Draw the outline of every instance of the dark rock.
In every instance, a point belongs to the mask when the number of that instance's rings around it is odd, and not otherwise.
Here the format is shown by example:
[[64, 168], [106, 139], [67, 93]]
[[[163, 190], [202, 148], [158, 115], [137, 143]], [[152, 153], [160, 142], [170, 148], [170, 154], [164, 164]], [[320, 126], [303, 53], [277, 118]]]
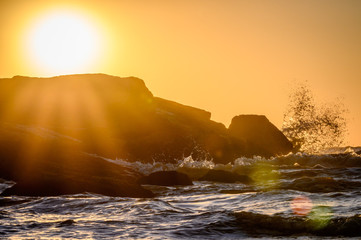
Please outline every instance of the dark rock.
[[147, 88], [142, 80], [133, 77], [127, 78], [116, 77], [103, 74], [81, 74], [55, 77], [51, 78], [34, 78], [17, 76], [10, 79], [0, 79], [0, 121], [34, 127], [53, 131], [58, 135], [64, 135], [78, 140], [83, 151], [94, 153], [105, 157], [126, 159], [130, 161], [153, 162], [153, 161], [174, 162], [182, 157], [191, 155], [195, 158], [212, 157], [220, 161], [231, 161], [228, 139], [224, 125], [210, 120], [210, 113], [206, 111], [159, 98], [155, 98]]
[[51, 137], [48, 135], [40, 135], [34, 134], [34, 131], [27, 131], [17, 125], [0, 124], [0, 177], [9, 180], [16, 182], [14, 186], [5, 190], [2, 195], [11, 195], [46, 196], [90, 192], [112, 196], [137, 197], [152, 197], [153, 193], [141, 187], [136, 181], [139, 178], [140, 174], [128, 168], [109, 162], [98, 156], [84, 153], [79, 143], [65, 137]]
[[245, 152], [268, 157], [278, 155], [286, 154], [292, 151], [293, 147], [291, 142], [285, 137], [283, 133], [274, 126], [265, 116], [261, 115], [240, 115], [233, 118], [228, 130], [230, 135], [237, 139], [244, 141], [246, 143], [246, 147]]
[[193, 159], [212, 159], [218, 163], [227, 163], [233, 160], [232, 146], [225, 126], [223, 124], [215, 122], [210, 119], [211, 114], [206, 111], [159, 98], [154, 98], [154, 103], [156, 106], [156, 112], [158, 120], [157, 129], [154, 133], [154, 139], [150, 140], [153, 142], [162, 142], [161, 146], [167, 146], [162, 148], [163, 153], [166, 151], [159, 160], [168, 159], [172, 160], [182, 158], [191, 155]]
[[243, 183], [247, 184], [252, 183], [252, 179], [249, 177], [245, 175], [240, 175], [236, 173], [231, 172], [222, 170], [212, 170], [214, 169], [207, 171], [207, 174], [199, 179], [197, 180], [202, 181], [211, 181], [215, 182], [232, 183], [237, 183], [235, 182]]
[[[132, 161], [151, 162], [155, 161], [166, 162], [174, 162], [178, 159], [191, 155], [195, 159], [212, 159], [217, 163], [228, 163], [241, 156], [251, 156], [255, 155], [268, 156], [284, 153], [290, 151], [284, 136], [264, 117], [259, 121], [255, 121], [253, 116], [241, 116], [234, 118], [229, 130], [222, 124], [210, 120], [211, 114], [206, 111], [156, 97], [147, 89], [143, 81], [135, 77], [123, 78], [101, 74], [80, 74], [46, 78], [34, 78], [17, 76], [10, 79], [0, 79], [0, 121], [27, 126], [34, 126], [42, 129], [54, 131], [58, 135], [64, 135], [78, 140], [83, 151], [93, 153], [110, 158], [120, 158]], [[252, 120], [243, 121], [248, 118]]]
[[[13, 188], [5, 190], [4, 194], [41, 195], [52, 195], [74, 193], [85, 191], [117, 196], [151, 196], [152, 194], [135, 183], [139, 176], [132, 170], [106, 161], [102, 158], [114, 159], [119, 158], [131, 161], [152, 162], [156, 161], [174, 163], [178, 160], [191, 155], [193, 159], [211, 159], [216, 163], [228, 163], [241, 156], [251, 156], [255, 155], [268, 156], [288, 152], [287, 142], [283, 141], [283, 135], [264, 117], [259, 121], [244, 122], [240, 117], [234, 118], [229, 130], [222, 124], [210, 120], [211, 114], [207, 111], [154, 97], [142, 80], [133, 77], [123, 78], [101, 74], [80, 74], [46, 78], [36, 78], [16, 76], [10, 79], [0, 79], [0, 177], [18, 182]], [[96, 155], [88, 155], [83, 153], [91, 153]], [[126, 173], [131, 173], [131, 178]], [[252, 129], [251, 133], [246, 130]]]
[[193, 184], [191, 180], [186, 174], [180, 173], [176, 171], [160, 171], [152, 173], [148, 176], [145, 176], [140, 178], [138, 182], [141, 184], [154, 185], [165, 186], [186, 185], [193, 185]]

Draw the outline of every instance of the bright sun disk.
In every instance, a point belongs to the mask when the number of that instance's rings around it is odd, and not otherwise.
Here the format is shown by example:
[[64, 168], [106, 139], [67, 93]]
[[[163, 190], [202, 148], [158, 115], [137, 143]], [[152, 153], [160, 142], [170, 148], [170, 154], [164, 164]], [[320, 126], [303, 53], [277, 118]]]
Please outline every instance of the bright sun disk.
[[67, 11], [56, 11], [48, 14], [39, 19], [30, 29], [28, 37], [28, 46], [27, 48], [31, 61], [44, 71], [53, 74], [63, 74], [80, 72], [85, 70], [96, 61], [99, 56], [100, 48], [100, 42], [99, 35], [93, 25], [85, 17], [78, 13]]

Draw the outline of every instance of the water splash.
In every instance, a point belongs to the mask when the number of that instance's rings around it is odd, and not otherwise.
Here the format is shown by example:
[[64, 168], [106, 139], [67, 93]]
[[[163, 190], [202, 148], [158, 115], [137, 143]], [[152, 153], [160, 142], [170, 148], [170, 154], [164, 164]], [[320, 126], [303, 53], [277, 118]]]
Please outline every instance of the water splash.
[[[205, 172], [211, 169], [219, 170], [223, 170], [240, 174], [250, 174], [252, 169], [259, 169], [259, 174], [267, 172], [271, 176], [276, 174], [278, 169], [317, 169], [328, 168], [361, 167], [361, 156], [359, 153], [359, 148], [335, 148], [328, 154], [315, 153], [315, 154], [297, 152], [275, 157], [267, 158], [256, 156], [248, 158], [249, 157], [243, 157], [235, 159], [233, 163], [223, 164], [218, 164], [208, 159], [194, 159], [190, 156], [180, 159], [175, 163], [163, 163], [154, 161], [153, 163], [145, 163], [137, 161], [133, 162], [118, 158], [114, 159], [103, 158], [104, 160], [130, 168], [131, 168], [145, 175], [158, 171], [175, 171], [184, 172], [189, 175], [196, 174], [197, 171]], [[273, 176], [271, 179], [275, 179]]]
[[341, 146], [344, 142], [345, 136], [347, 133], [347, 117], [348, 110], [340, 99], [338, 99], [334, 102], [323, 104], [318, 104], [315, 102], [313, 94], [307, 83], [298, 83], [294, 90], [291, 93], [289, 97], [289, 104], [284, 114], [284, 118], [282, 128], [283, 133], [288, 137], [293, 144], [296, 151], [300, 151], [312, 153], [318, 152], [323, 149], [330, 147]]

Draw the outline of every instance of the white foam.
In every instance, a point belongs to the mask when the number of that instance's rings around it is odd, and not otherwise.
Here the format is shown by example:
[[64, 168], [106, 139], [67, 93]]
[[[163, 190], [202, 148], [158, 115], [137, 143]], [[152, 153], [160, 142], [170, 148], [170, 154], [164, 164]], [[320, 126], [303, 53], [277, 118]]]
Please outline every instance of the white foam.
[[147, 175], [154, 172], [161, 171], [175, 171], [177, 170], [183, 172], [200, 170], [203, 171], [212, 169], [219, 170], [223, 170], [233, 172], [249, 167], [256, 166], [260, 164], [269, 164], [278, 167], [282, 166], [288, 168], [303, 167], [310, 168], [318, 164], [327, 167], [361, 167], [361, 156], [352, 151], [348, 153], [334, 154], [324, 154], [294, 153], [290, 153], [286, 155], [268, 158], [258, 156], [250, 157], [242, 157], [235, 159], [233, 163], [223, 164], [215, 163], [208, 159], [193, 159], [192, 156], [185, 157], [173, 163], [161, 163], [163, 162], [143, 163], [138, 161], [132, 162], [120, 158], [112, 159], [103, 158], [103, 159], [113, 163], [127, 167], [144, 174]]

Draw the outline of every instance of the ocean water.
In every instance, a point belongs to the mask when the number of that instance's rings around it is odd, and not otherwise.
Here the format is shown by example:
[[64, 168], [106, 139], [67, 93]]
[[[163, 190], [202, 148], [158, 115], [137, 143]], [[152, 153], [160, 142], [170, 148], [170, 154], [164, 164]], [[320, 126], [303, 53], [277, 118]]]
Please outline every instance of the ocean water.
[[[190, 157], [183, 159], [176, 164], [152, 163], [154, 164], [131, 163], [118, 159], [106, 159], [110, 161], [129, 166], [146, 174], [161, 170], [175, 170], [186, 173], [195, 180], [210, 169], [226, 170], [248, 175], [255, 181], [251, 184], [206, 182], [207, 181], [194, 181], [194, 185], [170, 187], [154, 186], [144, 186], [156, 193], [156, 198], [131, 198], [111, 197], [88, 193], [50, 197], [30, 197], [20, 196], [0, 197], [0, 239], [186, 239], [307, 239], [323, 239], [346, 238], [361, 239], [361, 156], [358, 148], [341, 148], [327, 151], [321, 154], [293, 154], [267, 159], [259, 157], [238, 159], [232, 164], [223, 165], [215, 164], [210, 161], [195, 161]], [[3, 180], [0, 184], [0, 192], [15, 183]]]

